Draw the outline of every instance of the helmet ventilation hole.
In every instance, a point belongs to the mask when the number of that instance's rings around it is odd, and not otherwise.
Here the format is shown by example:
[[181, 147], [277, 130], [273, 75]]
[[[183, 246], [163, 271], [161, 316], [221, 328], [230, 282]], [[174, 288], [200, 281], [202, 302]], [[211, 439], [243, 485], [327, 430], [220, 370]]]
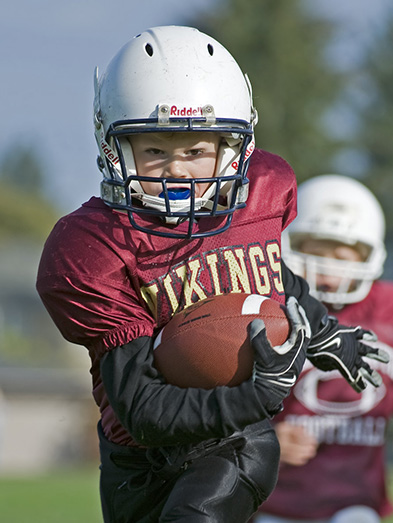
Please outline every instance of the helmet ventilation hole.
[[148, 55], [151, 56], [153, 55], [153, 47], [149, 43], [145, 45], [145, 50]]
[[212, 57], [214, 53], [214, 49], [212, 45], [210, 44], [208, 44], [207, 47], [208, 52]]

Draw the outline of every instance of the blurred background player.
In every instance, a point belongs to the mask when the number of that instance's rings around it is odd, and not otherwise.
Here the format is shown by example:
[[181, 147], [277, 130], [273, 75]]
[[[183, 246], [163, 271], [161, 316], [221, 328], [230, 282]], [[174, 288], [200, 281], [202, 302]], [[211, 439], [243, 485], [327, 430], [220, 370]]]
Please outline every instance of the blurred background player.
[[[254, 519], [255, 523], [299, 522], [338, 523], [375, 523], [393, 511], [387, 495], [385, 460], [386, 429], [393, 412], [393, 365], [383, 366], [375, 362], [372, 366], [381, 372], [383, 384], [378, 390], [368, 386], [359, 397], [336, 372], [322, 373], [307, 363], [291, 394], [284, 402], [284, 411], [275, 418], [275, 425], [281, 448], [281, 462], [278, 483], [274, 492], [261, 509], [262, 513]], [[337, 175], [322, 175], [309, 180], [299, 186], [298, 199], [299, 210], [297, 219], [288, 227], [283, 239], [283, 258], [292, 270], [306, 278], [314, 295], [324, 302], [341, 323], [352, 325], [359, 324], [376, 332], [381, 346], [392, 355], [393, 339], [393, 283], [380, 280], [386, 255], [384, 244], [385, 222], [382, 209], [375, 197], [364, 185], [353, 179]]]

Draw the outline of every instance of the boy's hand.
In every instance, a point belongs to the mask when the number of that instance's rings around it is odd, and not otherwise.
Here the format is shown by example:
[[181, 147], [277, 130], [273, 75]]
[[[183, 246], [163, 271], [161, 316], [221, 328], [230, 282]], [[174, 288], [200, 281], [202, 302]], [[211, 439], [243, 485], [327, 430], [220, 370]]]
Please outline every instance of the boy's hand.
[[280, 462], [295, 466], [302, 466], [309, 462], [312, 458], [316, 456], [318, 447], [318, 440], [303, 427], [295, 425], [287, 421], [278, 422], [274, 427], [280, 444]]
[[369, 381], [374, 387], [378, 387], [382, 384], [382, 379], [379, 373], [371, 368], [363, 358], [368, 358], [377, 360], [386, 363], [389, 361], [389, 355], [382, 349], [375, 348], [361, 342], [376, 341], [377, 337], [373, 332], [357, 327], [347, 327], [339, 324], [337, 319], [333, 317], [328, 317], [328, 321], [321, 331], [315, 335], [309, 345], [307, 352], [307, 356], [314, 366], [324, 371], [328, 371], [337, 369], [349, 383], [355, 391], [360, 392], [366, 388], [366, 384], [365, 380]]
[[296, 381], [303, 367], [306, 356], [306, 352], [310, 337], [310, 329], [308, 321], [302, 308], [294, 297], [290, 297], [286, 303], [289, 317], [292, 328], [288, 340], [282, 345], [273, 347], [267, 339], [265, 324], [260, 318], [250, 323], [250, 341], [255, 353], [255, 358], [253, 378], [255, 385], [262, 394], [265, 407], [269, 414], [273, 415], [282, 410], [282, 401], [289, 393]]

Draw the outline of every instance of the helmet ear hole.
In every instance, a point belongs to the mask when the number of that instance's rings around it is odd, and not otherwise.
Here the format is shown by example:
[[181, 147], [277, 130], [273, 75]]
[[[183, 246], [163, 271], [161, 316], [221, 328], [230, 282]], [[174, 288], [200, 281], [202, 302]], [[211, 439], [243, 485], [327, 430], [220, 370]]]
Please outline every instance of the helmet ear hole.
[[145, 45], [145, 50], [146, 52], [150, 57], [153, 56], [154, 51], [152, 46], [149, 43]]
[[207, 46], [207, 49], [210, 56], [213, 56], [214, 52], [214, 46], [213, 48], [212, 44], [209, 43]]

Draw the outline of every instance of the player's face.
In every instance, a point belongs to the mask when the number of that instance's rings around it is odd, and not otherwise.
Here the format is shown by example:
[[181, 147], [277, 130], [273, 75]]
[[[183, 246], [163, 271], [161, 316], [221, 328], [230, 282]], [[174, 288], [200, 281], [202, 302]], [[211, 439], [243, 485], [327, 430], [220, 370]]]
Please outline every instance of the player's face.
[[[353, 262], [357, 262], [364, 261], [363, 257], [357, 249], [348, 245], [336, 241], [316, 239], [311, 238], [304, 241], [301, 246], [300, 251], [308, 254], [332, 259]], [[335, 275], [329, 274], [318, 274], [316, 276], [316, 280], [317, 290], [324, 292], [336, 292], [338, 289], [341, 282], [341, 278], [339, 274]]]
[[[203, 132], [163, 133], [157, 133], [134, 135], [129, 139], [132, 146], [135, 161], [138, 175], [154, 178], [188, 178], [197, 179], [214, 177], [218, 150], [221, 138], [217, 133]], [[155, 196], [162, 192], [161, 184], [143, 181], [141, 185], [146, 193]], [[201, 197], [208, 187], [208, 183], [196, 184], [196, 197]], [[191, 188], [186, 184], [170, 183], [167, 188]]]

